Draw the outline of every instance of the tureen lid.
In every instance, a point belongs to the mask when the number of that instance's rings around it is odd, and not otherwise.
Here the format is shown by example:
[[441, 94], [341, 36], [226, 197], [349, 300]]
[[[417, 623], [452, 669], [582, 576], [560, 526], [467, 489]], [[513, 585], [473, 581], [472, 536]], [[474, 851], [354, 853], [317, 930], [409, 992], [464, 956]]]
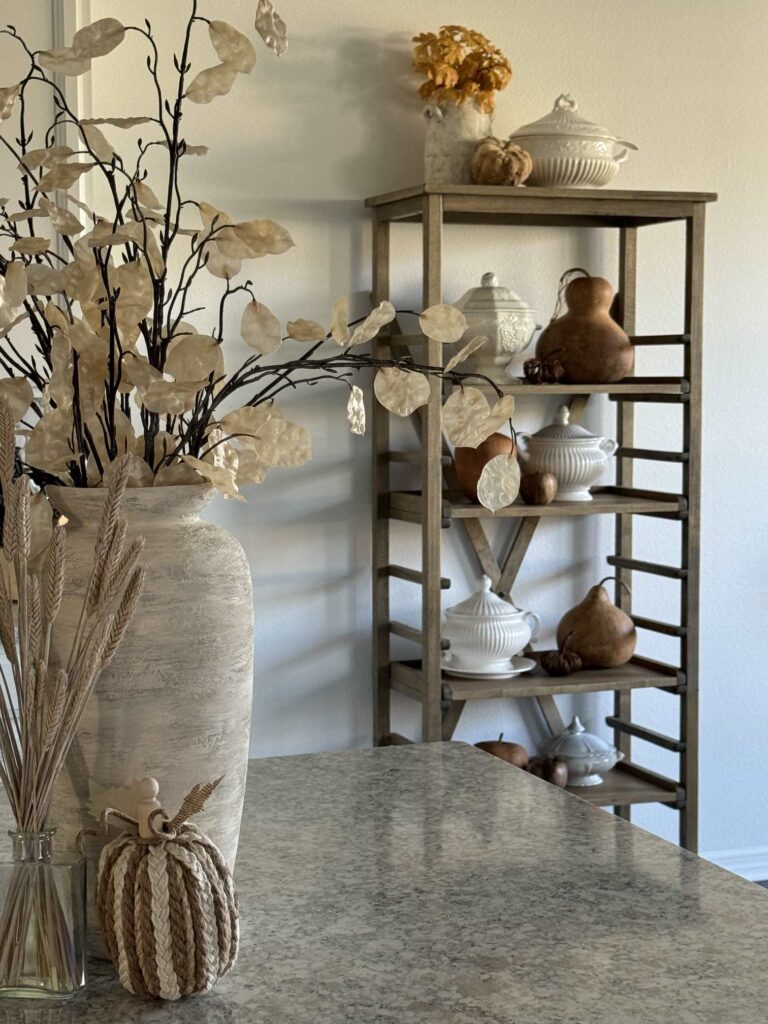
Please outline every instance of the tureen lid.
[[570, 412], [568, 406], [562, 405], [557, 410], [553, 423], [543, 428], [531, 436], [536, 439], [553, 440], [601, 440], [581, 425], [570, 423]]
[[519, 296], [508, 288], [499, 284], [499, 280], [496, 274], [492, 272], [487, 272], [482, 275], [480, 286], [469, 289], [456, 304], [464, 313], [473, 312], [524, 310], [534, 312]]
[[546, 742], [542, 747], [542, 752], [551, 757], [607, 757], [615, 753], [616, 748], [600, 736], [587, 732], [576, 715], [568, 727], [558, 736]]
[[462, 616], [476, 618], [499, 618], [519, 615], [520, 611], [512, 603], [497, 596], [491, 589], [491, 579], [487, 576], [482, 577], [482, 589], [455, 606], [446, 610], [446, 617]]
[[616, 141], [616, 136], [606, 128], [590, 121], [578, 113], [578, 104], [570, 94], [561, 94], [557, 99], [551, 112], [538, 120], [523, 126], [515, 131], [510, 138], [521, 136], [562, 135], [584, 136]]

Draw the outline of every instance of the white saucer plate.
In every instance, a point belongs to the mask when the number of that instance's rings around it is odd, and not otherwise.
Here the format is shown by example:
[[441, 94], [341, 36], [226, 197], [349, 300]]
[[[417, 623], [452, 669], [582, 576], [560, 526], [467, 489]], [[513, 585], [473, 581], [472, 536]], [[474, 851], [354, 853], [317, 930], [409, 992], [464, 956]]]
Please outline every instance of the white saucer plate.
[[446, 675], [465, 678], [488, 679], [504, 679], [511, 678], [529, 671], [537, 666], [537, 661], [521, 656], [511, 657], [509, 670], [500, 671], [493, 671], [471, 670], [457, 667], [452, 664], [452, 656], [448, 653], [443, 657], [442, 668]]

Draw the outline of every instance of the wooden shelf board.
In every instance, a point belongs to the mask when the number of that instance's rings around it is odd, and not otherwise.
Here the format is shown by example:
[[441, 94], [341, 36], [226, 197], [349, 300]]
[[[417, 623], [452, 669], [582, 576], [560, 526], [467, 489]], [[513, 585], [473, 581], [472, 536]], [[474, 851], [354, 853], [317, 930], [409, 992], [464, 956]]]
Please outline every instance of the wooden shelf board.
[[[510, 679], [479, 679], [442, 674], [442, 693], [445, 700], [477, 700], [543, 696], [564, 693], [585, 693], [657, 687], [674, 687], [678, 681], [676, 675], [654, 668], [647, 664], [632, 662], [612, 670], [584, 670], [567, 677], [550, 677], [538, 666], [530, 672]], [[397, 686], [407, 685], [409, 690], [418, 691], [421, 666], [419, 659], [393, 663], [392, 677]]]
[[632, 804], [660, 802], [665, 803], [677, 803], [680, 788], [677, 783], [640, 768], [632, 763], [621, 763], [606, 775], [602, 785], [591, 787], [566, 787], [568, 792], [596, 806], [618, 806]]
[[[688, 382], [679, 377], [655, 378], [629, 377], [619, 382], [607, 384], [579, 384], [563, 383], [534, 385], [521, 380], [499, 386], [503, 394], [542, 396], [550, 395], [595, 394], [643, 394], [647, 395], [662, 394], [681, 395], [689, 392]], [[487, 395], [497, 395], [495, 390], [490, 384], [480, 383], [471, 385]]]
[[439, 194], [442, 198], [442, 220], [447, 223], [498, 224], [534, 224], [550, 226], [618, 227], [657, 223], [690, 218], [697, 204], [714, 201], [717, 197], [712, 193], [668, 192], [592, 189], [560, 189], [529, 187], [418, 185], [413, 187], [368, 198], [365, 205], [375, 208], [378, 219], [392, 221], [422, 221], [427, 196]]
[[[451, 519], [476, 518], [510, 518], [543, 517], [549, 518], [606, 514], [669, 514], [679, 513], [682, 507], [679, 497], [672, 495], [666, 500], [615, 494], [606, 489], [593, 491], [593, 500], [589, 502], [554, 502], [545, 506], [527, 505], [519, 501], [495, 513], [478, 504], [474, 504], [457, 498], [444, 501], [444, 516]], [[396, 491], [390, 493], [390, 509], [395, 519], [398, 512], [410, 517], [409, 521], [420, 521], [420, 493]]]
[[717, 198], [717, 193], [614, 189], [556, 188], [525, 186], [524, 188], [507, 186], [432, 184], [417, 184], [417, 185], [367, 198], [364, 203], [368, 207], [374, 207], [405, 199], [437, 194], [448, 195], [506, 197], [540, 199], [544, 198], [559, 199], [564, 198], [591, 199], [603, 202], [607, 205], [614, 201], [630, 200], [640, 202], [714, 202]]

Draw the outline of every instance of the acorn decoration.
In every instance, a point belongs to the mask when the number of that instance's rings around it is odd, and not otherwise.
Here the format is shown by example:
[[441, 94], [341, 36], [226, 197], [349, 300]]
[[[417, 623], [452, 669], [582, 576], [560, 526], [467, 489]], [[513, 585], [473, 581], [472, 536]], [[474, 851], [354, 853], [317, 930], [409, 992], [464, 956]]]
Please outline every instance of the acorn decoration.
[[157, 799], [158, 783], [152, 778], [141, 779], [136, 820], [109, 808], [102, 816], [104, 827], [111, 816], [132, 827], [102, 849], [97, 888], [97, 907], [104, 941], [123, 986], [134, 994], [168, 1000], [209, 991], [236, 961], [239, 938], [239, 919], [232, 877], [222, 855], [212, 841], [187, 819], [200, 811], [221, 780], [195, 786], [184, 799], [178, 813], [169, 820]]
[[566, 763], [560, 759], [543, 756], [530, 759], [528, 771], [533, 775], [542, 779], [560, 788], [566, 788], [568, 781], [568, 768]]
[[542, 652], [539, 656], [539, 663], [547, 674], [554, 677], [566, 676], [581, 670], [583, 666], [581, 656], [572, 649], [572, 641], [575, 633], [569, 633], [564, 639], [557, 650]]
[[528, 178], [533, 168], [533, 162], [530, 154], [519, 146], [508, 141], [489, 136], [479, 141], [476, 146], [471, 165], [471, 179], [475, 185], [519, 186]]
[[521, 474], [520, 495], [524, 503], [532, 505], [548, 505], [554, 500], [558, 487], [557, 479], [553, 473], [532, 471]]
[[583, 600], [563, 616], [557, 628], [557, 641], [562, 647], [567, 639], [572, 650], [580, 656], [584, 668], [598, 669], [618, 667], [630, 660], [636, 648], [637, 636], [634, 624], [630, 616], [612, 602], [603, 584], [610, 580], [616, 580], [629, 591], [628, 586], [610, 575], [591, 588]]

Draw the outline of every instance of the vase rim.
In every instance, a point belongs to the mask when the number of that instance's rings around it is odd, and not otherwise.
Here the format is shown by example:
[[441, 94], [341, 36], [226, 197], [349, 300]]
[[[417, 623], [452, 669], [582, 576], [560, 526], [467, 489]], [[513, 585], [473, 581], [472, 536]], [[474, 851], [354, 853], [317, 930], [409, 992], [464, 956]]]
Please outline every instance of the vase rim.
[[[151, 515], [166, 511], [175, 515], [194, 517], [209, 504], [216, 492], [212, 485], [202, 482], [198, 484], [181, 484], [158, 487], [126, 487], [122, 503], [123, 511], [129, 516], [144, 513]], [[108, 489], [104, 487], [72, 487], [61, 485], [46, 485], [45, 491], [54, 506], [75, 521], [81, 511], [89, 509], [100, 509], [107, 497]]]

